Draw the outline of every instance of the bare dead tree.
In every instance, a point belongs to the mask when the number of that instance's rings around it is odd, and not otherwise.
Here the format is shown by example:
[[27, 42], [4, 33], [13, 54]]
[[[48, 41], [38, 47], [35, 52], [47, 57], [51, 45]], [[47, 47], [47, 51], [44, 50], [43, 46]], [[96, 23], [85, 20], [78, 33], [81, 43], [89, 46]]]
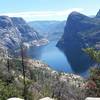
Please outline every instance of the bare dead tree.
[[8, 74], [10, 70], [10, 62], [9, 55], [9, 51], [8, 54], [7, 60], [7, 64]]
[[26, 68], [24, 60], [25, 62], [25, 52], [26, 54], [25, 49], [22, 42], [20, 46], [21, 52], [21, 58], [22, 70], [23, 78], [23, 82], [24, 86], [23, 91], [24, 100], [27, 100], [27, 95], [26, 97], [27, 93], [27, 89], [26, 82], [26, 77], [25, 79], [26, 75]]

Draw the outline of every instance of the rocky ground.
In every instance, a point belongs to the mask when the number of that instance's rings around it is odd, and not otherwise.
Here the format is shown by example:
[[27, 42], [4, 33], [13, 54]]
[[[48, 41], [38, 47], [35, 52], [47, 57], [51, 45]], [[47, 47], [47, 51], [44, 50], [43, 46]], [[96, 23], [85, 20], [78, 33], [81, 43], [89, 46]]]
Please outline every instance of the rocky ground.
[[[29, 100], [38, 100], [42, 98], [47, 97], [53, 98], [57, 100], [83, 100], [84, 97], [85, 99], [84, 89], [85, 79], [80, 76], [72, 74], [66, 73], [60, 73], [56, 71], [51, 69], [48, 65], [44, 63], [39, 60], [33, 60], [29, 58], [25, 58], [24, 60], [25, 72], [25, 80], [27, 84], [27, 86], [26, 84], [28, 94], [26, 95], [28, 99]], [[23, 85], [24, 87], [23, 80], [24, 80], [23, 73], [23, 69], [22, 62], [21, 58], [14, 58], [8, 59], [10, 58], [5, 59], [5, 58], [0, 60], [0, 83], [1, 87], [3, 87], [2, 82], [5, 84], [7, 83], [7, 89], [9, 85], [9, 93], [10, 92], [11, 92], [10, 96], [22, 97], [23, 98], [22, 94], [23, 90]], [[1, 89], [1, 93], [3, 92], [4, 94], [6, 93], [8, 96], [9, 98], [8, 92], [5, 92], [2, 90]], [[1, 96], [0, 98], [2, 98], [2, 94]], [[12, 89], [13, 86], [14, 89]], [[16, 90], [16, 91], [13, 90], [17, 89]], [[8, 91], [8, 89], [6, 90], [7, 91]], [[0, 99], [3, 100], [5, 99]], [[9, 80], [9, 84], [8, 82]], [[11, 89], [10, 87], [11, 86]], [[29, 96], [30, 95], [32, 96]]]

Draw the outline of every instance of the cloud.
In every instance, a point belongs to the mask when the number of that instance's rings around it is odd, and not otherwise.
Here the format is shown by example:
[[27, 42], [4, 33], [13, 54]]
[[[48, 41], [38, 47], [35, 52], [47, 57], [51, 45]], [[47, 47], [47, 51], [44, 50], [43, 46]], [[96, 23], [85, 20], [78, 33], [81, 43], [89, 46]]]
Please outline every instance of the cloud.
[[65, 20], [69, 14], [70, 13], [73, 11], [77, 11], [80, 12], [84, 10], [81, 8], [71, 8], [73, 9], [69, 9], [60, 11], [35, 11], [23, 12], [9, 13], [4, 13], [0, 14], [1, 15], [6, 15], [10, 17], [21, 17], [28, 21], [35, 20]]

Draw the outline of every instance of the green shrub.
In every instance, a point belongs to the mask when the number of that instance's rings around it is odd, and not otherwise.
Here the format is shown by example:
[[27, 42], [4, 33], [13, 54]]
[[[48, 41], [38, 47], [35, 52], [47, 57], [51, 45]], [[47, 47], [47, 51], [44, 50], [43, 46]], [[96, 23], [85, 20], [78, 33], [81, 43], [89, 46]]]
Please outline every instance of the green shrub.
[[84, 50], [91, 58], [91, 59], [95, 61], [96, 65], [96, 66], [91, 68], [90, 71], [90, 76], [87, 81], [86, 88], [86, 95], [88, 96], [92, 96], [96, 97], [96, 96], [100, 97], [100, 50], [97, 50], [93, 48], [88, 48]]

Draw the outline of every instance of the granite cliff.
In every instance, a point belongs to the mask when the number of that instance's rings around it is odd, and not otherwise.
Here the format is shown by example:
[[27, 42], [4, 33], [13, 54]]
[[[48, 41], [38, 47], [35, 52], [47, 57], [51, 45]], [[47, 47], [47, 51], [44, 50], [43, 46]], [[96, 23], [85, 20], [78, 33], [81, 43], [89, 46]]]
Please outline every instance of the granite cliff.
[[4, 46], [5, 47], [9, 48], [13, 49], [11, 48], [15, 49], [18, 48], [21, 40], [23, 40], [23, 42], [29, 42], [38, 38], [39, 38], [39, 34], [32, 28], [26, 23], [24, 19], [15, 17], [11, 18], [7, 16], [0, 16], [0, 44]]
[[64, 33], [62, 37], [57, 44], [58, 47], [62, 50], [63, 50], [71, 65], [73, 70], [76, 72], [81, 71], [79, 72], [83, 72], [88, 69], [88, 65], [89, 66], [94, 62], [84, 53], [85, 52], [81, 49], [93, 46], [97, 48], [99, 48], [100, 44], [100, 18], [99, 20], [100, 11], [99, 11], [96, 16], [97, 17], [91, 18], [89, 17], [80, 13], [76, 12], [72, 12], [69, 16], [67, 20], [66, 25], [64, 31]]

